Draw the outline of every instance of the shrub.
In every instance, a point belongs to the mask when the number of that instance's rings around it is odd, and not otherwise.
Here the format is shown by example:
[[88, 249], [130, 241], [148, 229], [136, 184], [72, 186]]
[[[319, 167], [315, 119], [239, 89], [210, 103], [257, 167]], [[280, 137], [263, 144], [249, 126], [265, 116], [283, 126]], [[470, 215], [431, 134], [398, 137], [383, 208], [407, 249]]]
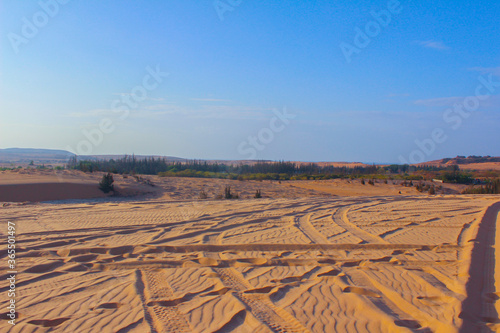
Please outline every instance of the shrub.
[[472, 186], [466, 189], [461, 193], [464, 194], [500, 194], [500, 179], [496, 179], [496, 180], [489, 181], [485, 186], [482, 186], [478, 187]]
[[202, 189], [199, 195], [199, 198], [202, 199], [206, 199], [208, 198], [208, 194], [205, 192], [206, 191]]
[[114, 184], [113, 186], [114, 181], [113, 176], [112, 177], [111, 173], [106, 173], [108, 174], [104, 175], [99, 183], [99, 189], [103, 191], [104, 193], [108, 193], [112, 191], [114, 192]]
[[434, 195], [436, 194], [435, 187], [433, 186], [431, 186], [428, 193], [430, 194], [428, 195]]
[[228, 186], [226, 186], [224, 190], [224, 198], [227, 199], [237, 199], [239, 198], [238, 194], [232, 194], [231, 192], [231, 188]]

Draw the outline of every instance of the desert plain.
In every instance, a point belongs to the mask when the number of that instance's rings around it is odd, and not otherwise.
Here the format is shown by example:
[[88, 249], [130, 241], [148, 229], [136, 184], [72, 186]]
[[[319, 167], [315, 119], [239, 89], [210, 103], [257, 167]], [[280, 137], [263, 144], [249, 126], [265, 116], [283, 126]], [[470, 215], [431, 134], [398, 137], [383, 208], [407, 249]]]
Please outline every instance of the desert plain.
[[[5, 320], [0, 321], [0, 331], [7, 332], [477, 332], [500, 331], [500, 229], [496, 228], [500, 206], [499, 195], [462, 195], [450, 187], [433, 196], [393, 183], [370, 186], [346, 180], [312, 181], [236, 181], [210, 179], [115, 176], [118, 196], [103, 195], [96, 185], [102, 173], [89, 174], [73, 171], [21, 171], [0, 171], [0, 215], [2, 240], [7, 238], [7, 221], [16, 224], [16, 301], [18, 318], [14, 327]], [[6, 251], [2, 251], [1, 308], [7, 310], [8, 273]], [[215, 198], [228, 185], [240, 199], [226, 200]], [[261, 190], [264, 198], [252, 198], [257, 188]], [[207, 198], [199, 198], [203, 190]]]

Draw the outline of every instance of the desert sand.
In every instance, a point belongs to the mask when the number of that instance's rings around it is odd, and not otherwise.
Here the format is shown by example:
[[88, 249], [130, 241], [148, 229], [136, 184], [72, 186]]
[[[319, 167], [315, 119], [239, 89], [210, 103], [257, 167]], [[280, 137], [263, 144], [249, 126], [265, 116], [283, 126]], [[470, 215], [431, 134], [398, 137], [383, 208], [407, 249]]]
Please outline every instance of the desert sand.
[[[8, 220], [17, 224], [17, 279], [16, 289], [19, 319], [14, 327], [2, 320], [0, 327], [1, 332], [376, 332], [474, 332], [499, 330], [500, 261], [500, 230], [497, 226], [500, 197], [492, 195], [420, 195], [412, 189], [400, 194], [381, 184], [366, 188], [376, 194], [341, 196], [325, 190], [335, 185], [327, 183], [259, 182], [148, 177], [155, 185], [147, 185], [141, 180], [117, 177], [117, 186], [131, 190], [149, 189], [146, 196], [35, 203], [20, 202], [1, 205], [2, 238], [6, 239]], [[240, 194], [239, 200], [215, 200], [212, 195], [228, 184]], [[100, 176], [68, 173], [58, 178], [89, 184]], [[265, 199], [250, 198], [256, 188], [262, 188]], [[3, 296], [7, 290], [7, 275], [3, 275], [0, 285]], [[196, 198], [202, 188], [210, 198], [203, 200]], [[6, 309], [8, 297], [0, 297], [0, 306]], [[6, 272], [6, 257], [3, 251], [1, 267]]]

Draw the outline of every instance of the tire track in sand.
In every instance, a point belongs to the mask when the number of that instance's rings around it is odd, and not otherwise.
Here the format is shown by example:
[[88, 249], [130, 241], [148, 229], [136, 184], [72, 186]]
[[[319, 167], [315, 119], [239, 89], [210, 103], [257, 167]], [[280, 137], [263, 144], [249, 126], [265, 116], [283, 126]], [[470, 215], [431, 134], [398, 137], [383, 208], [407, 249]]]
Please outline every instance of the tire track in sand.
[[500, 229], [497, 225], [499, 221], [500, 205], [500, 201], [488, 207], [484, 214], [478, 228], [476, 239], [472, 240], [474, 244], [470, 257], [469, 278], [466, 284], [466, 289], [467, 297], [462, 303], [462, 311], [459, 317], [463, 319], [459, 332], [487, 332], [498, 331], [500, 328], [498, 317], [500, 286], [500, 266], [496, 263], [500, 263]]
[[[143, 270], [136, 274], [140, 275], [143, 286], [143, 302], [145, 310], [148, 314], [146, 317], [151, 319], [148, 322], [155, 327], [158, 332], [192, 332], [188, 322], [180, 312], [175, 301], [173, 292], [167, 282], [167, 278], [160, 271], [152, 270]], [[167, 302], [168, 305], [162, 304]]]
[[361, 239], [363, 243], [375, 243], [390, 244], [380, 237], [369, 233], [360, 228], [353, 223], [349, 220], [347, 215], [351, 207], [342, 207], [335, 212], [332, 217], [334, 222], [352, 234]]
[[274, 305], [266, 294], [246, 294], [245, 291], [255, 289], [239, 272], [231, 268], [213, 268], [225, 286], [234, 290], [234, 296], [248, 307], [253, 316], [270, 328], [274, 332], [311, 332], [306, 328], [294, 317], [285, 310]]
[[[224, 285], [234, 290], [234, 296], [248, 307], [253, 316], [268, 327], [274, 332], [310, 332], [297, 319], [284, 310], [274, 305], [267, 295], [253, 294], [245, 294], [245, 291], [255, 289], [243, 276], [240, 272], [232, 268], [213, 268]], [[217, 245], [222, 244], [224, 231], [214, 240]], [[209, 257], [217, 257], [221, 259], [226, 259], [223, 253], [212, 253]]]
[[298, 217], [294, 217], [296, 225], [300, 231], [306, 235], [310, 239], [312, 243], [321, 244], [328, 244], [329, 242], [326, 237], [323, 236], [311, 223], [311, 218], [312, 212], [303, 216]]

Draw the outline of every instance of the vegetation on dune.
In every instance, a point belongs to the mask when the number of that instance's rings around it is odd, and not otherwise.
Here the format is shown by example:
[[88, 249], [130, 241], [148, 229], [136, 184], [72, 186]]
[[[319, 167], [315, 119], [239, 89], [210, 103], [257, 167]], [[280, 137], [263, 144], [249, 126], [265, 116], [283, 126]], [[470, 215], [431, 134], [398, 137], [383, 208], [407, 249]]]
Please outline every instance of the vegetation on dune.
[[106, 173], [108, 174], [104, 175], [99, 183], [99, 189], [105, 193], [108, 193], [112, 191], [114, 192], [114, 184], [113, 186], [114, 181], [113, 176], [110, 174], [112, 173]]
[[227, 186], [226, 186], [224, 190], [224, 198], [227, 199], [237, 199], [239, 198], [238, 194], [233, 194], [231, 191], [231, 187]]
[[199, 198], [202, 199], [207, 199], [208, 197], [208, 195], [204, 189], [202, 189], [199, 195]]
[[428, 193], [428, 194], [433, 195], [437, 194], [436, 193], [434, 185], [432, 185], [429, 190]]
[[[231, 179], [243, 181], [250, 180], [274, 180], [278, 181], [291, 180], [309, 180], [346, 179], [361, 179], [361, 183], [365, 185], [365, 179], [370, 179], [367, 184], [374, 185], [376, 181], [387, 183], [390, 179], [394, 185], [395, 180], [404, 181], [403, 186], [412, 186], [414, 182], [437, 179], [447, 183], [468, 184], [473, 184], [479, 181], [483, 182], [500, 177], [500, 171], [483, 171], [465, 172], [460, 170], [458, 165], [441, 166], [415, 165], [399, 165], [395, 164], [383, 166], [370, 165], [353, 167], [323, 166], [316, 163], [300, 164], [283, 161], [274, 162], [260, 161], [250, 164], [236, 164], [212, 163], [194, 160], [182, 162], [175, 162], [162, 158], [144, 158], [140, 159], [133, 156], [126, 156], [120, 159], [100, 160], [79, 160], [74, 156], [66, 167], [87, 172], [101, 171], [126, 175], [144, 174], [157, 175], [164, 177], [189, 177]], [[427, 187], [424, 191], [430, 191]]]
[[483, 185], [478, 186], [474, 186], [474, 185], [466, 189], [461, 193], [466, 194], [500, 194], [500, 179], [496, 179], [490, 181]]

